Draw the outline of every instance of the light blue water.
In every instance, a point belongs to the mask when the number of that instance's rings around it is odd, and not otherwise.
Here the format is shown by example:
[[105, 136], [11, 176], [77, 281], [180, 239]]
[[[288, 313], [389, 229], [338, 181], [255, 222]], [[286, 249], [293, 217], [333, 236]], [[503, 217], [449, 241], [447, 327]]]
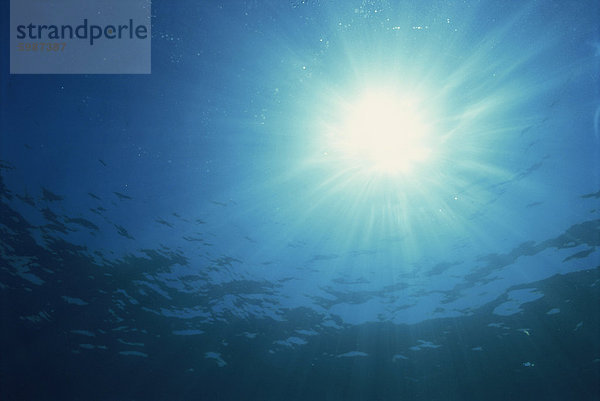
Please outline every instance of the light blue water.
[[[207, 400], [355, 399], [359, 400], [599, 399], [600, 393], [599, 255], [598, 20], [598, 2], [453, 2], [335, 1], [193, 3], [152, 3], [152, 74], [147, 76], [107, 75], [8, 75], [8, 62], [2, 62], [0, 158], [2, 162], [0, 277], [3, 356], [0, 366], [0, 399]], [[375, 173], [363, 159], [345, 154], [330, 137], [345, 134], [347, 114], [366, 91], [382, 87], [414, 105], [426, 122], [433, 157], [398, 174]]]

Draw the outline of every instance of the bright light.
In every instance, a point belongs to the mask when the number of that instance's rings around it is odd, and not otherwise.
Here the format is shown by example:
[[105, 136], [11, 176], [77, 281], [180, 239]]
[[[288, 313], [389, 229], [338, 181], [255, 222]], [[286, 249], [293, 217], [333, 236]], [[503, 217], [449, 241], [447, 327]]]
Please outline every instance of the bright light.
[[415, 99], [409, 96], [404, 97], [391, 91], [381, 90], [370, 90], [358, 98], [356, 102], [351, 102], [344, 107], [341, 113], [339, 125], [333, 128], [333, 146], [340, 156], [356, 166], [372, 172], [391, 174], [408, 174], [415, 165], [426, 161], [431, 156], [431, 150], [427, 142], [428, 134], [428, 125], [422, 120]]

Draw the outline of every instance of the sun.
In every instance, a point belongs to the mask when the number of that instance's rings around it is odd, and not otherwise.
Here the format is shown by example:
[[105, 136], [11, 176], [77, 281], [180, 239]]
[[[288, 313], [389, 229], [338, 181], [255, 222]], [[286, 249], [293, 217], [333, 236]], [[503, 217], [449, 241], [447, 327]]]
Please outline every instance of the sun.
[[374, 174], [405, 175], [410, 174], [416, 166], [426, 162], [432, 157], [432, 150], [429, 142], [430, 128], [420, 109], [418, 99], [408, 94], [404, 95], [393, 90], [383, 89], [370, 89], [358, 96], [355, 101], [345, 103], [341, 109], [338, 117], [330, 132], [331, 145], [335, 153], [355, 167]]

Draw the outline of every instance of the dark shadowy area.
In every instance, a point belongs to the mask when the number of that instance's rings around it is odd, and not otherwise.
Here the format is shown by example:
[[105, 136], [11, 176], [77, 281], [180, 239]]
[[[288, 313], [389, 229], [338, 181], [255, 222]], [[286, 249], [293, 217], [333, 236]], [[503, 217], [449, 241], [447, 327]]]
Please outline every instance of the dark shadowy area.
[[[211, 288], [209, 292], [184, 294], [162, 286], [170, 301], [155, 292], [141, 292], [136, 283], [150, 273], [165, 271], [175, 264], [188, 265], [187, 259], [177, 252], [164, 249], [143, 250], [144, 257], [129, 256], [117, 263], [98, 264], [83, 247], [71, 244], [51, 234], [64, 232], [74, 225], [84, 229], [99, 230], [94, 224], [82, 218], [55, 215], [50, 209], [45, 214], [49, 224], [43, 228], [47, 246], [41, 247], [31, 235], [32, 227], [7, 201], [15, 198], [0, 181], [0, 216], [3, 252], [0, 262], [1, 329], [0, 390], [1, 400], [186, 400], [195, 399], [218, 400], [392, 400], [599, 400], [600, 396], [600, 266], [592, 266], [586, 271], [552, 277], [532, 285], [544, 294], [544, 298], [525, 304], [521, 313], [504, 317], [491, 314], [502, 298], [462, 318], [430, 320], [410, 326], [379, 323], [329, 328], [322, 326], [322, 317], [308, 308], [287, 310], [282, 320], [234, 317], [206, 324], [204, 316], [183, 321], [156, 312], [172, 304], [181, 307], [205, 306], [227, 293], [269, 294], [278, 283], [239, 281]], [[509, 255], [491, 255], [485, 258], [486, 270], [509, 263], [520, 255], [538, 252], [543, 246], [570, 247], [580, 243], [597, 246], [596, 220], [578, 225], [547, 244], [524, 244]], [[318, 331], [302, 345], [283, 345], [277, 341], [294, 336], [298, 328], [315, 327]], [[207, 264], [205, 270], [229, 268], [240, 261], [225, 255]], [[202, 327], [202, 335], [173, 335], [173, 331]], [[43, 200], [60, 202], [61, 197], [43, 188]], [[190, 287], [203, 276], [195, 274], [185, 279]], [[440, 263], [430, 274], [435, 274], [453, 265]], [[221, 367], [218, 359], [206, 356], [215, 351], [225, 363]], [[29, 196], [20, 200], [30, 205], [36, 202]], [[27, 280], [27, 270], [38, 278]], [[374, 294], [360, 293], [365, 299]], [[559, 307], [559, 313], [548, 312]]]

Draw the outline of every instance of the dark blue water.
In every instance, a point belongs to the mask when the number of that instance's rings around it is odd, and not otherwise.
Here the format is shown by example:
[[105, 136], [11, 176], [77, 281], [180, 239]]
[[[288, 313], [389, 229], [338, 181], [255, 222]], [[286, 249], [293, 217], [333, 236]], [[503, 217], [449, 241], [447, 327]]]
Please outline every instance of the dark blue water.
[[[152, 2], [152, 75], [10, 75], [7, 57], [0, 62], [0, 400], [600, 400], [600, 76], [600, 7], [597, 2], [305, 1]], [[8, 6], [2, 3], [2, 52], [8, 53]], [[420, 157], [406, 135], [419, 137], [428, 157]], [[388, 130], [404, 139], [386, 144]], [[349, 141], [364, 134], [359, 145]]]

